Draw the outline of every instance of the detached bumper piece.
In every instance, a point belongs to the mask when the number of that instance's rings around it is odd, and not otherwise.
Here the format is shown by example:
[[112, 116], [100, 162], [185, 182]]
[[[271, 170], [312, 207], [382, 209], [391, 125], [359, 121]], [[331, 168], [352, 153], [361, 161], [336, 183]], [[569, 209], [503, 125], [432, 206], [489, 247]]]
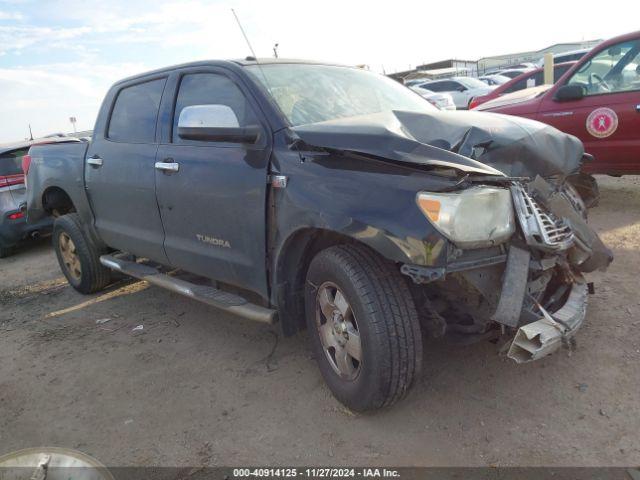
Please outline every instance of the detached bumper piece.
[[553, 317], [541, 307], [542, 315], [541, 319], [523, 326], [519, 328], [506, 355], [518, 363], [525, 363], [539, 359], [557, 350], [565, 342], [573, 336], [583, 323], [586, 311], [588, 289], [586, 283], [575, 283], [564, 306], [554, 313]]

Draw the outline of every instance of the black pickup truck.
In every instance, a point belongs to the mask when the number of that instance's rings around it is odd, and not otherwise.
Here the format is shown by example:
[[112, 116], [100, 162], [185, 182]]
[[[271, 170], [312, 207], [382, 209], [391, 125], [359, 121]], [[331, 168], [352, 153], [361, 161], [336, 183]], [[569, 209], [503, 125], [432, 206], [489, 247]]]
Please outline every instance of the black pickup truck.
[[28, 174], [28, 221], [36, 222], [47, 215], [55, 215], [53, 243], [62, 270], [72, 286], [82, 293], [93, 293], [109, 285], [112, 271], [128, 274], [247, 318], [268, 323], [279, 322], [285, 335], [307, 328], [322, 375], [337, 399], [356, 411], [388, 406], [404, 396], [420, 371], [424, 334], [463, 342], [500, 337], [509, 357], [519, 362], [537, 359], [568, 343], [584, 320], [588, 287], [582, 273], [607, 268], [612, 256], [586, 222], [585, 198], [594, 192], [573, 187], [585, 155], [579, 140], [538, 122], [495, 114], [439, 111], [414, 92], [388, 78], [357, 68], [306, 62], [246, 59], [241, 61], [200, 62], [158, 70], [118, 82], [108, 92], [97, 119], [92, 141], [31, 147]]

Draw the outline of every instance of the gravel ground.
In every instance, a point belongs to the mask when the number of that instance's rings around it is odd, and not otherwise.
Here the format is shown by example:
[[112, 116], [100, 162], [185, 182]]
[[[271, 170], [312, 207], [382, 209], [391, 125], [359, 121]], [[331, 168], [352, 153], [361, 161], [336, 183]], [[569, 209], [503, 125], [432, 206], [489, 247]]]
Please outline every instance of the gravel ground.
[[616, 255], [609, 272], [590, 275], [596, 286], [585, 325], [577, 336], [578, 348], [570, 355], [565, 351], [532, 364], [518, 365], [497, 355], [496, 347], [488, 342], [460, 348], [433, 342], [426, 344], [423, 373], [409, 397], [390, 410], [359, 416], [344, 409], [329, 393], [309, 352], [305, 334], [283, 339], [271, 328], [239, 319], [141, 282], [124, 281], [98, 295], [82, 296], [65, 284], [48, 241], [27, 244], [14, 256], [0, 261], [0, 454], [26, 447], [50, 445], [79, 449], [108, 465], [233, 465], [314, 464], [478, 466], [492, 465], [605, 466], [640, 464], [640, 299], [637, 292], [640, 268], [640, 177], [600, 178], [602, 203], [591, 212], [591, 221]]

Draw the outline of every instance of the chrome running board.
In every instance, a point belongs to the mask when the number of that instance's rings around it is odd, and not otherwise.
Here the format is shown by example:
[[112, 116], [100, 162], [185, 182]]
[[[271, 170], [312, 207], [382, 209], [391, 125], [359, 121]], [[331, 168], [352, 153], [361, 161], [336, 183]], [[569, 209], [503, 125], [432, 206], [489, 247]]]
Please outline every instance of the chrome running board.
[[242, 317], [263, 323], [272, 324], [276, 323], [276, 311], [268, 308], [251, 303], [241, 296], [220, 290], [209, 286], [199, 285], [162, 273], [157, 269], [151, 266], [127, 260], [111, 255], [101, 255], [100, 262], [103, 266], [161, 287]]

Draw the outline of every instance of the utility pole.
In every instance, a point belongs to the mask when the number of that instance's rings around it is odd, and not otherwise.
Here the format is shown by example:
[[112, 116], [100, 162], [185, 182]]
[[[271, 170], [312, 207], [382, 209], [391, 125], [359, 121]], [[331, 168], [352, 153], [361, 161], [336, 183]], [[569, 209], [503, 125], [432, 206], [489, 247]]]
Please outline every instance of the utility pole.
[[76, 134], [77, 133], [76, 128], [76, 117], [72, 116], [69, 119], [73, 127], [74, 134]]
[[274, 58], [278, 59], [278, 51], [279, 43], [275, 43], [273, 49], [274, 54]]
[[32, 125], [28, 124], [30, 136], [30, 140], [33, 140], [33, 136], [31, 126]]

